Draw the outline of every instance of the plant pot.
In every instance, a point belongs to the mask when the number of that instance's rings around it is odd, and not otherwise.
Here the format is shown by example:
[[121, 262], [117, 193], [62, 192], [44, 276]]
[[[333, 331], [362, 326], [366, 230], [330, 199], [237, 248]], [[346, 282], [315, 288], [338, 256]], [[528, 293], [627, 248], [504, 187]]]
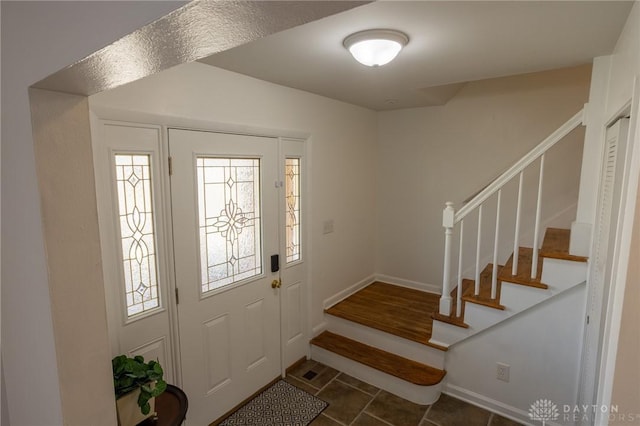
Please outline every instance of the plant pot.
[[140, 389], [137, 389], [126, 394], [116, 400], [116, 405], [118, 417], [118, 425], [123, 426], [134, 426], [155, 414], [155, 397], [149, 400], [150, 407], [149, 415], [142, 414], [141, 409], [138, 405], [137, 401], [140, 393]]

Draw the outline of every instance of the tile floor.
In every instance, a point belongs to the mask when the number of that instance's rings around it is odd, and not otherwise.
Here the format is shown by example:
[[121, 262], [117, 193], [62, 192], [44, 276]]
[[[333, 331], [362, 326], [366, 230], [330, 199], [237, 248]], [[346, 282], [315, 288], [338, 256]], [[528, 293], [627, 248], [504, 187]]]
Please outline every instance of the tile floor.
[[[422, 406], [400, 398], [315, 361], [309, 360], [300, 365], [289, 373], [286, 380], [290, 383], [326, 401], [330, 404], [319, 417], [314, 420], [312, 426], [468, 426], [518, 426], [516, 422], [444, 394], [432, 405]], [[309, 376], [308, 372], [316, 373]]]

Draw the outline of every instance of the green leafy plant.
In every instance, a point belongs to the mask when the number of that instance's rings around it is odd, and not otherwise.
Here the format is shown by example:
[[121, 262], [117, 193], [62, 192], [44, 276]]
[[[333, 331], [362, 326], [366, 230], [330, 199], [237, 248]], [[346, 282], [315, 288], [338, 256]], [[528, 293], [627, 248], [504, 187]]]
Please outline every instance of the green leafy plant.
[[150, 410], [149, 400], [163, 393], [168, 385], [163, 379], [163, 372], [162, 368], [158, 362], [152, 360], [145, 364], [143, 356], [136, 356], [132, 358], [122, 355], [112, 358], [112, 366], [116, 399], [136, 389], [140, 389], [140, 394], [137, 401], [143, 415], [149, 414]]

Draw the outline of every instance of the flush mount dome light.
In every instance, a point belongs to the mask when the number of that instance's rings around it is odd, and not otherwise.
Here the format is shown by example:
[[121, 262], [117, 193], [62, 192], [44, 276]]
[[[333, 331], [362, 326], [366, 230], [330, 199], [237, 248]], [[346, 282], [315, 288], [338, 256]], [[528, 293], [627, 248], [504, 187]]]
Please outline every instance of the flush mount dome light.
[[392, 61], [398, 54], [403, 47], [408, 43], [409, 39], [407, 35], [399, 31], [386, 29], [372, 29], [358, 32], [350, 35], [344, 39], [343, 44], [357, 61], [367, 66], [379, 66], [384, 65]]

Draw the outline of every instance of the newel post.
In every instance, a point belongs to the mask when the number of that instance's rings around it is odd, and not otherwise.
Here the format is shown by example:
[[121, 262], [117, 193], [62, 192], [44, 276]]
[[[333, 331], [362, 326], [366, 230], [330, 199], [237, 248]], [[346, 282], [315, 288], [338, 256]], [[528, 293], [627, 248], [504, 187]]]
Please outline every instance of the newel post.
[[443, 281], [442, 294], [440, 300], [439, 310], [441, 315], [450, 315], [451, 311], [451, 282], [450, 278], [451, 270], [451, 246], [454, 222], [455, 211], [452, 202], [446, 202], [446, 206], [443, 211], [443, 226], [445, 229], [445, 239], [444, 260]]

